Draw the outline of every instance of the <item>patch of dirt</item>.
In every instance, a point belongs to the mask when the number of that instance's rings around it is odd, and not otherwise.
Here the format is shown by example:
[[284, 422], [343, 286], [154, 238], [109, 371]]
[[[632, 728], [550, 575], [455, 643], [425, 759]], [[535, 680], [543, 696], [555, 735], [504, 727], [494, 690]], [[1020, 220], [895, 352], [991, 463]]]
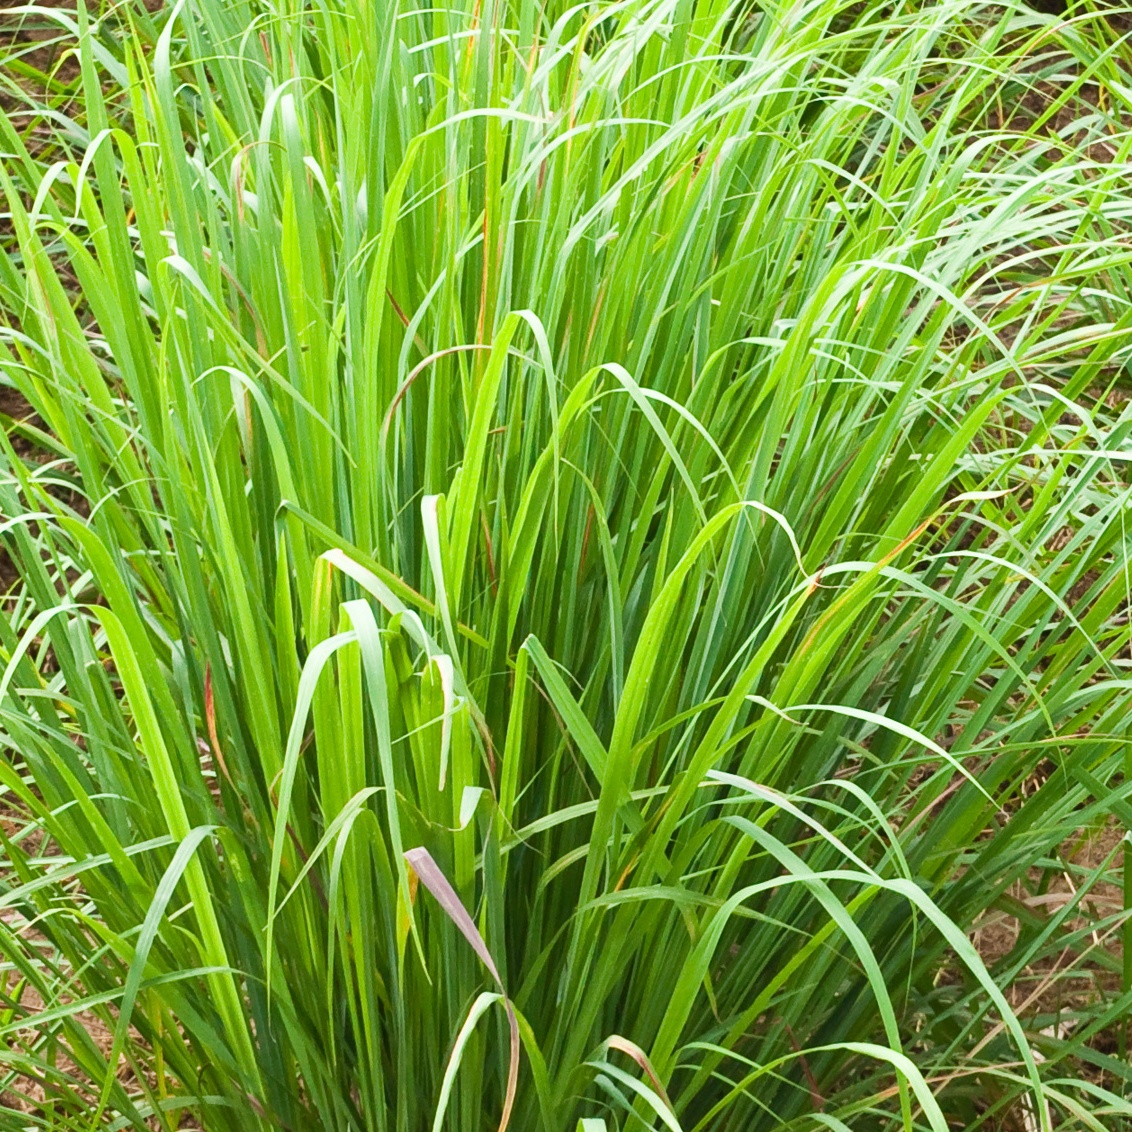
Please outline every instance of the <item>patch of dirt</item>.
[[[0, 1090], [0, 1111], [24, 1114], [40, 1122], [53, 1120], [52, 1099], [65, 1093], [52, 1084], [67, 1077], [66, 1093], [76, 1089], [85, 1096], [92, 1112], [98, 1103], [100, 1083], [91, 1081], [68, 1054], [60, 1021], [42, 1025], [37, 1019], [46, 1009], [64, 1006], [85, 992], [75, 983], [71, 997], [47, 1003], [37, 989], [24, 980], [19, 971], [9, 965], [0, 965], [0, 1016], [6, 1024], [23, 1021], [27, 1025], [7, 1034], [0, 1046], [0, 1068], [3, 1050], [35, 1045], [39, 1057], [47, 1061], [57, 1073], [52, 1079], [32, 1073], [18, 1075], [7, 1090]], [[6, 838], [19, 838], [22, 849], [33, 859], [56, 855], [58, 851], [39, 828], [28, 831], [28, 817], [11, 806], [0, 795], [0, 825]], [[117, 1012], [110, 1006], [106, 1016], [91, 1010], [77, 1010], [73, 1016], [105, 1058], [112, 1051]], [[129, 1049], [144, 1052], [146, 1087], [155, 1095], [172, 1095], [181, 1091], [179, 1082], [167, 1076], [161, 1082], [152, 1067], [146, 1042], [137, 1029], [130, 1027]], [[15, 909], [0, 910], [0, 919], [9, 930], [34, 947], [50, 948], [49, 941]], [[117, 1070], [118, 1080], [136, 1103], [146, 1103], [136, 1069], [123, 1055]], [[200, 1128], [193, 1118], [186, 1113], [175, 1127], [190, 1132]], [[146, 1124], [156, 1132], [169, 1127], [153, 1117]], [[52, 1050], [53, 1034], [61, 1035]]]
[[[23, 103], [14, 87], [20, 87], [57, 101], [73, 93], [80, 75], [80, 64], [71, 52], [73, 42], [61, 26], [49, 17], [0, 9], [0, 63], [6, 80], [0, 90], [0, 108], [7, 112], [21, 110]], [[73, 0], [37, 0], [37, 7], [44, 9], [74, 9]]]
[[[1124, 857], [1120, 847], [1125, 831], [1114, 817], [1101, 830], [1083, 832], [1059, 853], [1062, 869], [1031, 869], [1025, 882], [1015, 886], [1001, 908], [989, 912], [972, 935], [972, 941], [989, 970], [1008, 962], [1023, 935], [1022, 914], [1035, 915], [1043, 920], [1053, 916], [1077, 899], [1084, 886], [1089, 886], [1074, 915], [1067, 919], [1061, 929], [1067, 943], [1059, 952], [1052, 949], [1018, 973], [1005, 990], [1007, 1000], [1018, 1015], [1052, 1038], [1071, 1038], [1077, 1017], [1121, 995], [1123, 891], [1119, 879]], [[1088, 1046], [1099, 1053], [1113, 1054], [1120, 1048], [1122, 1023], [1115, 1023], [1090, 1038]], [[1095, 1067], [1076, 1058], [1076, 1070], [1083, 1078], [1111, 1088], [1117, 1084]], [[1091, 880], [1109, 861], [1108, 870], [1095, 881]], [[1020, 915], [1011, 914], [1012, 904]]]
[[[55, 1073], [52, 1077], [27, 1075], [21, 1076], [19, 1088], [0, 1093], [0, 1109], [50, 1121], [52, 1117], [51, 1101], [56, 1092], [54, 1082], [66, 1076], [68, 1092], [77, 1088], [83, 1092], [92, 1112], [98, 1104], [100, 1083], [92, 1081], [66, 1053], [64, 1043], [60, 1043], [58, 1050], [50, 1060]], [[0, 1010], [27, 1021], [27, 1030], [15, 1032], [13, 1044], [18, 1046], [21, 1040], [43, 1042], [43, 1033], [36, 1019], [48, 1006], [37, 991], [24, 983], [13, 973], [11, 977], [0, 974]], [[91, 1010], [80, 1010], [72, 1016], [106, 1056], [113, 1047], [114, 1034], [111, 1023]], [[136, 1103], [145, 1104], [145, 1096], [139, 1088], [138, 1077], [127, 1059], [122, 1057], [116, 1075], [119, 1082]], [[161, 1083], [151, 1070], [145, 1073], [147, 1087], [155, 1093], [171, 1094], [180, 1091], [179, 1084], [167, 1078]], [[131, 1026], [129, 1047], [136, 1050], [145, 1047], [141, 1035]], [[176, 1127], [187, 1131], [199, 1128], [193, 1119], [185, 1116]], [[157, 1132], [165, 1126], [154, 1116], [145, 1123]], [[50, 1003], [51, 1008], [68, 1005], [66, 1001]]]

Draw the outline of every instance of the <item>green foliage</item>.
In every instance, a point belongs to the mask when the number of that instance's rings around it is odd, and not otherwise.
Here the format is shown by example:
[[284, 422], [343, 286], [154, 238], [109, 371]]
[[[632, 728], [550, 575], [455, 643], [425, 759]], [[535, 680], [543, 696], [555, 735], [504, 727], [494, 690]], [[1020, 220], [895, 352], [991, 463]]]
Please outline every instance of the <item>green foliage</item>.
[[[950, 0], [928, 5], [637, 0], [603, 3], [186, 0], [170, 9], [22, 10], [59, 29], [81, 70], [28, 94], [26, 64], [5, 66], [1, 369], [37, 417], [9, 423], [0, 461], [0, 537], [17, 570], [0, 623], [3, 863], [2, 1127], [359, 1130], [521, 1129], [1115, 1129], [1130, 1117], [1128, 1064], [1107, 1041], [1132, 999], [1118, 956], [1125, 904], [1109, 892], [1117, 850], [1087, 868], [1062, 849], [1079, 831], [1129, 823], [1129, 354], [1130, 46], [1091, 8], [1059, 22], [1025, 8]], [[1017, 938], [987, 969], [970, 932], [992, 907], [1017, 918]], [[1031, 994], [1033, 972], [1076, 987], [1063, 1006]]]

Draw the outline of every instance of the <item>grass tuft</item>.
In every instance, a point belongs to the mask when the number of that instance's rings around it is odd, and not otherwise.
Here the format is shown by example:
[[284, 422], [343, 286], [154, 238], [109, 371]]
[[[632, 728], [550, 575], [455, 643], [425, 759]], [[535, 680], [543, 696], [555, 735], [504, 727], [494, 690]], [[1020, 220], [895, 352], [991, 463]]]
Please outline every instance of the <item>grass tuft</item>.
[[187, 0], [172, 6], [8, 7], [0, 56], [0, 526], [5, 616], [0, 618], [0, 1129], [410, 1132], [451, 1129], [888, 1130], [1132, 1129], [1124, 1020], [1132, 1000], [1132, 869], [1119, 876], [1129, 805], [1132, 231], [1132, 49], [1120, 19], [1086, 0], [1056, 16], [1017, 3], [657, 0], [590, 3]]

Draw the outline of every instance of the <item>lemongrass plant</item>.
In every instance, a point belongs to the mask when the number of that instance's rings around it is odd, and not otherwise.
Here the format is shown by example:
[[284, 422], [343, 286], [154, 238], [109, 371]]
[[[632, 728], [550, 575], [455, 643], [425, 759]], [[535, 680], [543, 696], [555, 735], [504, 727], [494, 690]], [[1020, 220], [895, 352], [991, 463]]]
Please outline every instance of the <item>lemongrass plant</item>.
[[[1112, 896], [1119, 849], [1085, 866], [1065, 846], [1089, 831], [1129, 826], [1128, 330], [1132, 324], [1129, 44], [1088, 6], [1055, 20], [1017, 4], [652, 0], [592, 3], [185, 0], [171, 7], [80, 3], [77, 10], [19, 7], [4, 16], [53, 28], [82, 69], [71, 90], [28, 86], [26, 68], [4, 67], [0, 368], [30, 407], [8, 421], [0, 467], [0, 537], [16, 571], [0, 622], [0, 777], [4, 792], [0, 1128], [401, 1131], [490, 1129], [1116, 1129], [1132, 1117], [1119, 1032], [1132, 982], [1119, 957], [1127, 900]], [[995, 908], [1017, 928], [998, 955], [976, 949], [971, 932]]]

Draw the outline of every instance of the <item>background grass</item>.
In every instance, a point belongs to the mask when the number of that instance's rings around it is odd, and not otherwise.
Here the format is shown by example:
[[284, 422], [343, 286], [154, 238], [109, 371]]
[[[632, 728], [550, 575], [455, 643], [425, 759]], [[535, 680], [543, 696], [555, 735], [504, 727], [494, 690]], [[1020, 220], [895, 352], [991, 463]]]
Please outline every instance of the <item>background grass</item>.
[[66, 52], [52, 74], [6, 47], [0, 365], [12, 396], [0, 466], [0, 536], [15, 571], [0, 624], [3, 842], [3, 1127], [398, 1130], [495, 1128], [844, 1129], [1121, 1129], [1132, 1118], [1122, 1022], [1132, 998], [1118, 834], [1129, 825], [1129, 411], [1131, 52], [1119, 24], [1085, 5], [1058, 19], [1016, 5], [691, 2], [386, 4], [193, 0], [171, 8], [7, 9], [5, 20], [54, 29]]

